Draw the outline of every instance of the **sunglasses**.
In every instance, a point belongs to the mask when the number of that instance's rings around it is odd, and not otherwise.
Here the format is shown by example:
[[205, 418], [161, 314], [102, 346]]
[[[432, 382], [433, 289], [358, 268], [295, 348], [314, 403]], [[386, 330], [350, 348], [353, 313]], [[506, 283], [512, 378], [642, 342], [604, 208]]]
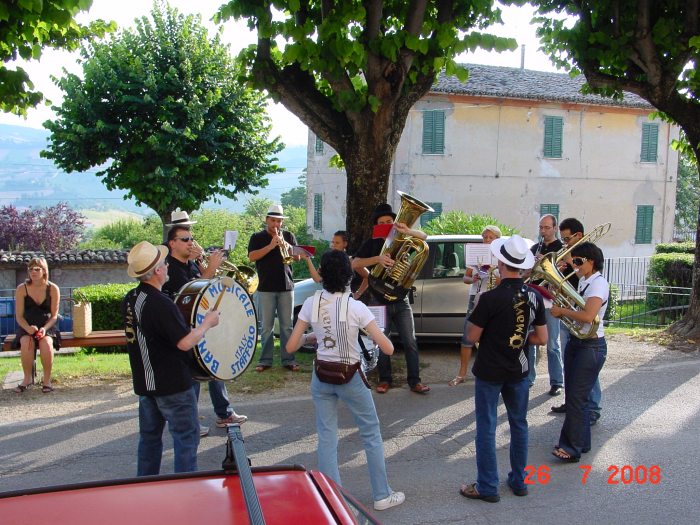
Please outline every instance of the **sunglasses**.
[[175, 238], [181, 241], [184, 242], [194, 241], [194, 237], [190, 236], [186, 237], [177, 237]]
[[30, 270], [28, 271], [40, 271], [44, 270], [40, 267], [33, 267], [28, 269]]
[[588, 260], [587, 258], [577, 257], [573, 257], [572, 259], [572, 263], [577, 266], [582, 266]]

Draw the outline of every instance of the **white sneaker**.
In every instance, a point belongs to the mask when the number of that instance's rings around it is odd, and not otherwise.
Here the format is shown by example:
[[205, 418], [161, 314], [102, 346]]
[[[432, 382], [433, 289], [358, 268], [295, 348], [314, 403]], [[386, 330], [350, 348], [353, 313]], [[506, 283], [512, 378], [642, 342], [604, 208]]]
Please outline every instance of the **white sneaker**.
[[210, 429], [208, 426], [200, 425], [199, 434], [200, 432], [200, 437], [204, 437], [208, 435], [210, 430]]
[[241, 424], [247, 421], [248, 419], [247, 415], [238, 414], [234, 411], [231, 415], [226, 418], [222, 419], [223, 418], [217, 418], [216, 422], [216, 426], [220, 428], [225, 428], [229, 424]]
[[374, 509], [379, 511], [388, 509], [395, 506], [402, 504], [405, 500], [405, 496], [403, 492], [393, 492], [388, 497], [380, 500], [374, 501]]

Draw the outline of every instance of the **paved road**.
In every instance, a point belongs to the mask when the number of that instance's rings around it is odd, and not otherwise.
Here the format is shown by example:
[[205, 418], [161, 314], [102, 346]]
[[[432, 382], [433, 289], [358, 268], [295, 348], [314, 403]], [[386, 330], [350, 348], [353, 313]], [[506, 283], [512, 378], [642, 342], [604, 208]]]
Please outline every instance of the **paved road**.
[[[633, 368], [603, 369], [604, 417], [594, 429], [593, 449], [581, 464], [557, 464], [549, 453], [560, 431], [562, 417], [550, 413], [547, 376], [539, 377], [530, 402], [530, 464], [550, 469], [548, 482], [532, 486], [530, 496], [516, 499], [502, 484], [500, 504], [466, 500], [457, 493], [459, 484], [475, 478], [473, 382], [453, 388], [434, 383], [430, 395], [418, 396], [401, 387], [375, 397], [383, 429], [391, 486], [406, 493], [407, 503], [378, 515], [386, 524], [531, 523], [560, 525], [566, 521], [608, 523], [697, 523], [700, 519], [697, 500], [700, 489], [700, 477], [695, 472], [700, 441], [700, 360], [697, 354], [666, 359], [653, 358]], [[135, 471], [136, 407], [133, 395], [114, 396], [63, 416], [0, 424], [0, 491], [78, 481], [132, 476]], [[252, 464], [299, 463], [316, 468], [313, 408], [309, 395], [237, 404], [237, 409], [252, 418], [242, 427]], [[347, 412], [341, 414], [340, 462], [344, 485], [364, 502], [372, 501], [361, 444]], [[224, 452], [224, 430], [216, 429], [200, 445], [200, 469], [219, 469]], [[660, 467], [660, 483], [621, 483], [620, 473], [609, 483], [611, 469], [627, 466]], [[501, 409], [497, 433], [499, 467], [502, 478], [508, 471], [507, 422]], [[580, 465], [591, 465], [591, 471], [584, 485]], [[202, 402], [202, 413], [211, 422], [211, 407]], [[164, 471], [171, 469], [172, 457], [166, 454]]]

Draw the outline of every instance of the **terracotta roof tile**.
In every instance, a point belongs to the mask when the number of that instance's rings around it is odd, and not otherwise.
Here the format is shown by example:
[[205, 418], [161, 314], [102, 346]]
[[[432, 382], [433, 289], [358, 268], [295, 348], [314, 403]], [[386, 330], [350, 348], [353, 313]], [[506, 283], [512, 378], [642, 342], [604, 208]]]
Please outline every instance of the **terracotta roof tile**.
[[25, 266], [32, 258], [41, 256], [45, 257], [50, 267], [60, 266], [92, 264], [115, 264], [122, 265], [127, 263], [128, 250], [88, 250], [57, 252], [9, 252], [0, 250], [0, 267], [8, 267]]
[[625, 92], [622, 101], [591, 94], [582, 94], [580, 90], [586, 79], [583, 75], [572, 78], [566, 74], [496, 66], [464, 64], [469, 71], [469, 79], [463, 83], [453, 76], [449, 77], [445, 75], [444, 71], [439, 74], [436, 83], [431, 89], [431, 93], [445, 93], [533, 100], [578, 103], [609, 106], [653, 109], [649, 103], [637, 95]]

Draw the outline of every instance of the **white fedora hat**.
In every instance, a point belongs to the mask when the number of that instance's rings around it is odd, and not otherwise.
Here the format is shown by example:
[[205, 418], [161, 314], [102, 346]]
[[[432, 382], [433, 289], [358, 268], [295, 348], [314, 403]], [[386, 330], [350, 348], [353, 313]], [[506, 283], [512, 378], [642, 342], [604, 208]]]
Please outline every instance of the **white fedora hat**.
[[271, 217], [277, 218], [281, 218], [283, 219], [288, 217], [283, 214], [283, 208], [281, 205], [277, 204], [272, 204], [269, 209], [266, 216]]
[[521, 236], [516, 234], [506, 239], [502, 237], [491, 242], [490, 247], [492, 255], [505, 264], [515, 268], [524, 269], [529, 269], [533, 267], [535, 259], [526, 242]]
[[128, 264], [127, 272], [130, 277], [137, 278], [147, 273], [154, 268], [168, 256], [168, 248], [162, 245], [155, 246], [147, 241], [142, 241], [135, 245], [129, 253], [127, 258]]
[[196, 224], [197, 221], [191, 221], [187, 212], [186, 211], [182, 211], [178, 208], [171, 213], [171, 222], [165, 225], [168, 227], [179, 226], [187, 226], [191, 225]]

